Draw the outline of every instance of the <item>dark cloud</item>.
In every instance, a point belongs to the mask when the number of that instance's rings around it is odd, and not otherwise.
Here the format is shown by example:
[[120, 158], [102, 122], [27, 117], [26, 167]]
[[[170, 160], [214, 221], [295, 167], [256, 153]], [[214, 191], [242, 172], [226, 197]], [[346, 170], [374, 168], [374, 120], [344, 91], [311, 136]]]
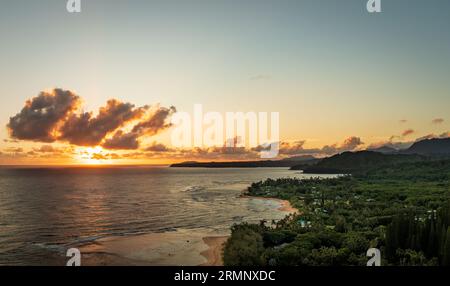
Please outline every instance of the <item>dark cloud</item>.
[[406, 123], [409, 121], [405, 119], [402, 119], [398, 121], [401, 123]]
[[106, 149], [123, 150], [134, 150], [139, 148], [138, 135], [137, 133], [124, 133], [124, 132], [120, 130], [115, 133], [113, 137], [109, 139], [106, 139], [104, 143], [103, 142], [102, 147]]
[[435, 124], [441, 124], [445, 121], [444, 120], [443, 118], [436, 118], [432, 120], [432, 123]]
[[[28, 140], [42, 142], [64, 141], [74, 145], [83, 146], [102, 146], [109, 149], [139, 149], [139, 138], [145, 136], [152, 136], [171, 126], [168, 119], [176, 111], [175, 107], [166, 108], [158, 106], [152, 108], [148, 106], [138, 107], [130, 103], [124, 103], [114, 99], [109, 100], [105, 106], [100, 108], [96, 116], [91, 112], [79, 112], [81, 99], [72, 92], [60, 89], [55, 89], [48, 92], [41, 92], [38, 96], [27, 101], [21, 112], [11, 118], [7, 126], [12, 140]], [[130, 132], [123, 131], [128, 124], [135, 124]], [[45, 152], [45, 150], [33, 150], [37, 152]], [[52, 152], [47, 145], [48, 153]]]
[[407, 129], [403, 131], [402, 134], [398, 135], [393, 135], [390, 137], [388, 142], [392, 142], [396, 140], [402, 140], [406, 137], [415, 133], [415, 130], [411, 129]]
[[27, 101], [21, 112], [13, 117], [11, 117], [7, 126], [10, 135], [12, 139], [28, 140], [44, 142], [54, 142], [56, 139], [56, 130], [59, 125], [68, 115], [77, 110], [80, 104], [80, 98], [72, 92], [70, 91], [59, 89], [54, 89], [47, 92], [41, 92], [38, 96]]
[[72, 144], [82, 146], [94, 146], [99, 145], [106, 136], [108, 134], [116, 130], [126, 124], [126, 123], [139, 118], [144, 114], [145, 108], [135, 108], [134, 104], [127, 103], [123, 103], [117, 100], [113, 99], [108, 101], [106, 106], [101, 108], [97, 116], [93, 117], [92, 113], [84, 113], [80, 115], [76, 114], [71, 115], [61, 128], [59, 139], [62, 140], [67, 141]]
[[115, 149], [132, 150], [139, 149], [140, 143], [138, 138], [145, 136], [153, 136], [166, 129], [172, 125], [168, 121], [169, 117], [177, 110], [173, 107], [168, 108], [162, 107], [157, 107], [155, 110], [148, 112], [145, 119], [143, 119], [133, 127], [131, 131], [127, 133], [123, 132], [120, 130], [115, 133], [112, 138], [106, 139], [102, 146], [103, 148], [110, 149]]
[[144, 149], [145, 151], [152, 152], [170, 152], [174, 151], [174, 150], [170, 148], [163, 144], [155, 142], [154, 141], [151, 145]]
[[139, 136], [146, 135], [152, 136], [160, 132], [160, 131], [170, 127], [171, 125], [167, 120], [172, 114], [176, 112], [175, 106], [174, 108], [173, 106], [169, 108], [162, 107], [158, 107], [146, 120], [140, 122], [134, 126], [131, 132], [139, 134]]

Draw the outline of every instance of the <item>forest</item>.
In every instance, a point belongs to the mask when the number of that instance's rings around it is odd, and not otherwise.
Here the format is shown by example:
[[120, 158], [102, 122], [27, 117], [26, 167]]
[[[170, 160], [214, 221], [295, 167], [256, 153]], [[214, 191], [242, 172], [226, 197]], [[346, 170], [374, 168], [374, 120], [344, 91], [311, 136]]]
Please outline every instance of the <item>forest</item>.
[[367, 262], [366, 251], [370, 248], [378, 248], [381, 252], [383, 266], [427, 266], [450, 265], [450, 160], [425, 160], [403, 162], [329, 179], [316, 178], [304, 180], [290, 178], [257, 182], [248, 187], [247, 195], [288, 200], [295, 207], [299, 210], [299, 214], [292, 214], [279, 221], [262, 221], [258, 224], [237, 224], [232, 227], [232, 234], [225, 245], [223, 257], [226, 266], [344, 266], [348, 265], [365, 266]]

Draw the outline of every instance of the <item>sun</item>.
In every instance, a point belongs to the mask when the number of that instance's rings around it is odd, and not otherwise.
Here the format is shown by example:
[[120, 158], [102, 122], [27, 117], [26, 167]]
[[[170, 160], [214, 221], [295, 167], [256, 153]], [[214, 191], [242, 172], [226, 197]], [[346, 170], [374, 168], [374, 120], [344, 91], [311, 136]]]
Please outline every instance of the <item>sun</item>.
[[76, 152], [76, 160], [83, 164], [94, 165], [106, 164], [110, 161], [108, 157], [105, 155], [105, 151], [102, 147], [98, 146], [94, 147], [82, 147], [77, 149]]

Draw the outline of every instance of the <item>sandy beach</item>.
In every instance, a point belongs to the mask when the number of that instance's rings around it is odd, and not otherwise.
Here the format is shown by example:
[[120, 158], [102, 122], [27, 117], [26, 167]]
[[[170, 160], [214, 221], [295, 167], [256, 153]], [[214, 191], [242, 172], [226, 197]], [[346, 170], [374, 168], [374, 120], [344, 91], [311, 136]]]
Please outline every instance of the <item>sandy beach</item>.
[[208, 249], [200, 253], [207, 259], [207, 263], [201, 264], [201, 266], [222, 266], [223, 264], [223, 260], [222, 255], [225, 244], [229, 236], [221, 236], [217, 237], [204, 237], [203, 240], [208, 246]]
[[82, 254], [82, 265], [143, 265], [166, 266], [189, 266], [206, 265], [210, 266], [222, 264], [222, 245], [229, 236], [216, 236], [204, 230], [178, 230], [172, 232], [156, 233], [128, 236], [124, 236], [110, 237], [97, 240], [95, 242], [81, 246], [80, 250]]
[[280, 211], [285, 212], [291, 214], [291, 213], [298, 214], [299, 212], [299, 210], [293, 207], [289, 201], [275, 198], [259, 197], [244, 195], [243, 195], [239, 197], [244, 198], [258, 200], [266, 200], [278, 202], [280, 205], [281, 206], [277, 209]]

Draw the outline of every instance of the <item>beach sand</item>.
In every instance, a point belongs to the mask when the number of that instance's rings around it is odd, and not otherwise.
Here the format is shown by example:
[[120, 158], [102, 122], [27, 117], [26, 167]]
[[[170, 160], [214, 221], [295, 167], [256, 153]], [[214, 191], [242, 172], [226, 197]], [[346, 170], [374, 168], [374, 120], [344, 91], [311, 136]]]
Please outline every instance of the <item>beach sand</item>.
[[122, 236], [110, 237], [97, 240], [95, 242], [84, 245], [79, 248], [82, 254], [82, 265], [142, 265], [165, 266], [189, 266], [206, 265], [210, 266], [222, 264], [222, 255], [223, 244], [228, 237], [226, 236], [215, 236], [210, 233], [203, 230], [179, 230], [171, 232], [156, 233], [128, 236]]
[[207, 263], [201, 264], [201, 266], [221, 266], [223, 265], [223, 261], [222, 256], [224, 246], [229, 236], [220, 236], [218, 237], [204, 237], [203, 240], [208, 246], [210, 248], [200, 253], [207, 259]]
[[259, 197], [244, 195], [239, 196], [242, 198], [244, 198], [258, 200], [267, 200], [277, 202], [281, 205], [280, 206], [278, 209], [280, 211], [285, 212], [289, 214], [298, 214], [300, 213], [298, 209], [294, 208], [289, 201], [275, 198]]

